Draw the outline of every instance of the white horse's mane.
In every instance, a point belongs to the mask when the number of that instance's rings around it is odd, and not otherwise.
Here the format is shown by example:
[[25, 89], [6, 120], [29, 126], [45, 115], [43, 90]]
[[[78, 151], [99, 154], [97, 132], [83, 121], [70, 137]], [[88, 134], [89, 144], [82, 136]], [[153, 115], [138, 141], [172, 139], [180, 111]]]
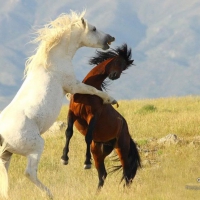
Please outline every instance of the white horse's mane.
[[44, 26], [44, 28], [42, 28], [36, 31], [37, 37], [31, 42], [34, 43], [39, 43], [39, 45], [37, 49], [36, 50], [36, 54], [32, 56], [27, 59], [24, 74], [26, 76], [29, 70], [30, 70], [36, 67], [43, 66], [44, 68], [48, 68], [47, 60], [49, 51], [55, 46], [59, 43], [64, 33], [69, 34], [69, 38], [70, 37], [71, 29], [72, 25], [78, 25], [78, 22], [84, 17], [86, 10], [81, 13], [77, 13], [73, 11], [72, 10], [70, 14], [62, 14], [57, 18]]

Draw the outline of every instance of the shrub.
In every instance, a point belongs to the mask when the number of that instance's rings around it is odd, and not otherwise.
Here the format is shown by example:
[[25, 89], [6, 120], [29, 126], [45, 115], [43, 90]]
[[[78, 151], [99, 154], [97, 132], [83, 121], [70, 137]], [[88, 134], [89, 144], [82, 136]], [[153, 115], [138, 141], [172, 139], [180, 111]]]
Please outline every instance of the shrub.
[[154, 105], [150, 104], [146, 104], [148, 105], [145, 105], [136, 112], [137, 113], [142, 114], [151, 113], [157, 111], [157, 109]]

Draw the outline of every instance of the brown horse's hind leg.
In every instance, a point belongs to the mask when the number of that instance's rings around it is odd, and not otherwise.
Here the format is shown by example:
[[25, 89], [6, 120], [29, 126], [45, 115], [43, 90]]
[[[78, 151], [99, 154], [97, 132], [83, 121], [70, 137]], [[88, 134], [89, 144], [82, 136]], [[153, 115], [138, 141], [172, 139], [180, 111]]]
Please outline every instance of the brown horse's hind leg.
[[95, 163], [95, 166], [98, 172], [99, 181], [98, 186], [98, 191], [103, 187], [105, 179], [106, 179], [107, 175], [107, 173], [105, 167], [104, 160], [107, 155], [110, 154], [113, 149], [113, 146], [107, 145], [101, 144], [103, 143], [98, 143], [92, 142], [91, 149]]

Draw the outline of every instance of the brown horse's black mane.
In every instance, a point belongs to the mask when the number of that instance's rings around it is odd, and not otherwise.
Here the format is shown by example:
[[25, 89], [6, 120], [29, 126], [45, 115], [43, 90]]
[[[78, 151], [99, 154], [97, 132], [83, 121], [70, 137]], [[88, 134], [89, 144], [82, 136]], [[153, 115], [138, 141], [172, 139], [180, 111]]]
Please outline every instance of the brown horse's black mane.
[[112, 49], [105, 52], [100, 51], [96, 51], [96, 56], [92, 57], [89, 61], [89, 64], [92, 65], [97, 65], [106, 60], [112, 58], [117, 57], [115, 58], [120, 57], [125, 60], [126, 64], [126, 69], [131, 66], [134, 60], [131, 60], [132, 54], [131, 49], [127, 47], [127, 45], [125, 42], [122, 46], [115, 48], [117, 49]]
[[[131, 60], [132, 54], [130, 47], [129, 49], [126, 43], [125, 43], [119, 47], [115, 48], [117, 49], [112, 49], [105, 52], [101, 51], [96, 51], [96, 56], [92, 57], [89, 61], [89, 64], [92, 65], [98, 65], [104, 61], [111, 58], [120, 58], [124, 60], [126, 64], [125, 65], [124, 70], [128, 69], [133, 63], [134, 60]], [[109, 79], [108, 81], [107, 79], [102, 82], [101, 87], [103, 90], [107, 91], [107, 87], [109, 84]]]

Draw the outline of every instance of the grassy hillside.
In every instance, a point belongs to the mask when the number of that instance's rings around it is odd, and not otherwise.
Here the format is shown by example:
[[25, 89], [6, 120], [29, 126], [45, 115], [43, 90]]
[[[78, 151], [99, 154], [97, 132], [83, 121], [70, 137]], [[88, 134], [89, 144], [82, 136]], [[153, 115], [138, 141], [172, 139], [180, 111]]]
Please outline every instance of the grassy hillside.
[[[102, 200], [126, 200], [137, 199], [145, 200], [192, 199], [199, 199], [200, 194], [200, 190], [193, 190], [186, 189], [186, 185], [192, 186], [196, 186], [200, 189], [200, 184], [197, 180], [200, 175], [200, 97], [183, 97], [181, 98], [172, 98], [120, 101], [120, 106], [117, 110], [124, 116], [128, 123], [130, 132], [133, 138], [137, 142], [143, 162], [143, 168], [139, 170], [130, 189], [124, 189], [123, 184], [119, 184], [122, 172], [117, 173], [112, 175], [108, 175], [104, 187], [99, 195], [96, 195], [96, 189], [98, 181], [97, 172], [93, 165], [92, 170], [84, 170], [83, 166], [85, 150], [85, 144], [83, 136], [75, 130], [74, 136], [71, 141], [69, 157], [70, 155], [70, 160], [67, 166], [60, 165], [60, 158], [64, 143], [64, 130], [51, 135], [47, 134], [43, 136], [46, 142], [44, 152], [39, 166], [38, 175], [42, 182], [48, 186], [54, 195], [54, 200], [91, 200], [95, 199]], [[10, 199], [15, 200], [39, 200], [48, 199], [38, 189], [23, 176], [26, 165], [26, 158], [14, 154], [11, 163], [9, 172], [10, 192], [9, 190]], [[158, 139], [170, 134], [178, 135], [179, 141], [177, 144], [165, 145], [157, 143]], [[57, 121], [66, 121], [67, 110], [68, 106], [63, 106]], [[106, 161], [107, 168], [113, 164], [109, 157]]]

